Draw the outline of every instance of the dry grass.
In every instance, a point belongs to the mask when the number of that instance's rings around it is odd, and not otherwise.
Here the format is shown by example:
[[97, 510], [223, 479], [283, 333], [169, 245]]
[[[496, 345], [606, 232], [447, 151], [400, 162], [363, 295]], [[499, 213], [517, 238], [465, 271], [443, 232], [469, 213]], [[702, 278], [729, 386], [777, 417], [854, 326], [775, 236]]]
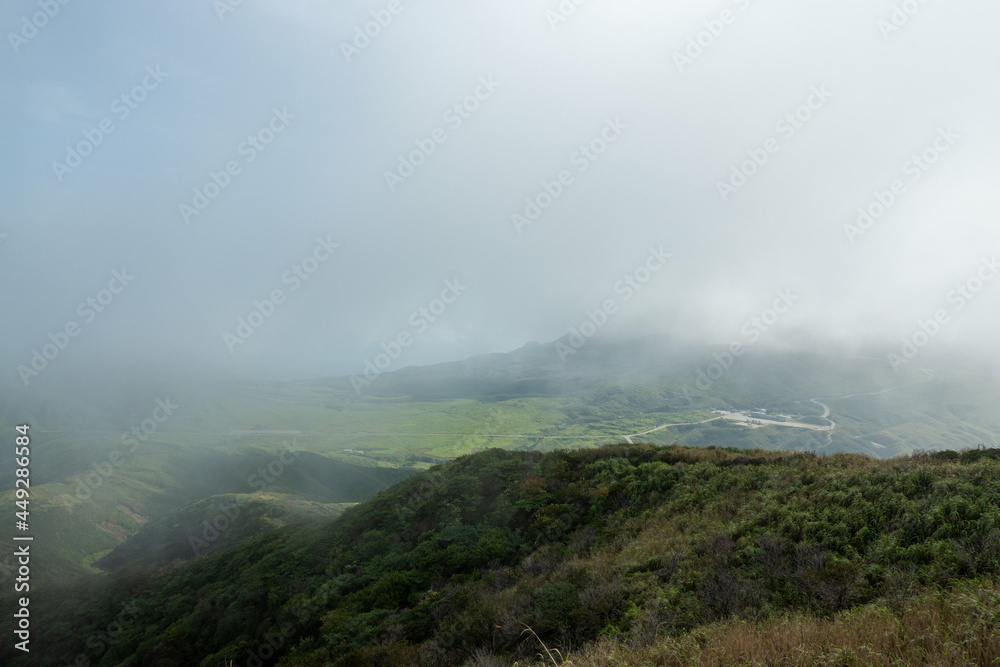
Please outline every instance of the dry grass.
[[736, 620], [703, 627], [681, 637], [663, 637], [647, 648], [637, 650], [618, 640], [604, 640], [566, 658], [574, 667], [703, 666], [739, 665], [785, 667], [868, 665], [901, 667], [910, 665], [957, 666], [1000, 665], [1000, 588], [994, 581], [984, 585], [966, 585], [948, 592], [929, 593], [916, 598], [899, 614], [894, 614], [882, 607], [868, 605], [824, 620], [795, 613], [761, 623], [750, 623]]
[[[557, 649], [549, 649], [541, 639], [530, 626], [524, 625], [525, 629], [522, 633], [522, 635], [530, 633], [541, 646], [549, 660], [544, 663], [547, 667], [550, 660], [553, 667], [575, 667], [573, 662], [569, 660], [564, 660], [561, 652]], [[515, 663], [514, 667], [519, 667], [518, 663]], [[541, 653], [538, 657], [542, 658]], [[556, 659], [558, 655], [558, 660]]]

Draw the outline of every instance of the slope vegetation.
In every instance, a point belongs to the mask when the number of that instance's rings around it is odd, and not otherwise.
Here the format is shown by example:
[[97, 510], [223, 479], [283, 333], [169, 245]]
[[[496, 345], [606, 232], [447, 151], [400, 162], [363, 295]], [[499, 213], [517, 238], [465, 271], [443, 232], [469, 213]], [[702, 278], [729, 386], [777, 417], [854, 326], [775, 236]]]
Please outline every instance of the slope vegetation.
[[[815, 659], [866, 661], [857, 648], [860, 627], [892, 629], [902, 649], [930, 651], [947, 644], [958, 664], [987, 664], [999, 656], [997, 644], [981, 631], [997, 621], [995, 576], [1000, 568], [1000, 450], [981, 449], [877, 461], [863, 456], [662, 447], [639, 444], [545, 453], [492, 450], [459, 459], [410, 478], [328, 522], [290, 526], [167, 571], [126, 568], [48, 601], [33, 664], [170, 665], [273, 664], [282, 666], [367, 665], [504, 665], [535, 662], [544, 645], [570, 653], [576, 664], [625, 665], [625, 655], [639, 656], [650, 664], [736, 664], [745, 656], [794, 655], [795, 641], [777, 648], [772, 633], [797, 627], [801, 637], [822, 637]], [[921, 610], [940, 614], [948, 623], [931, 623]], [[905, 634], [920, 629], [920, 640]]]

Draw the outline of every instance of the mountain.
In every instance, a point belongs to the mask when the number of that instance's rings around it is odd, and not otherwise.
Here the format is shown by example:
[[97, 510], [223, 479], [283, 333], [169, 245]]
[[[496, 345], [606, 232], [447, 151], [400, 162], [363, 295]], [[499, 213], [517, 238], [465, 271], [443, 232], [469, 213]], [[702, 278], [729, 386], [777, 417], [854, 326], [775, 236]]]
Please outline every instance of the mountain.
[[[991, 620], [1000, 608], [1000, 449], [983, 449], [883, 460], [857, 456], [635, 445], [543, 453], [493, 450], [461, 458], [410, 478], [332, 520], [285, 527], [168, 570], [132, 568], [69, 589], [39, 610], [36, 663], [8, 654], [9, 664], [68, 664], [82, 656], [93, 665], [210, 666], [234, 658], [239, 664], [312, 665], [461, 665], [530, 664], [545, 646], [570, 652], [575, 665], [600, 664], [601, 655], [719, 656], [720, 646], [740, 646], [775, 660], [782, 652], [842, 663], [852, 654], [870, 665], [915, 657], [935, 665], [948, 654], [1000, 658]], [[779, 646], [765, 632], [796, 626], [803, 633], [837, 623], [851, 626], [816, 645]], [[906, 627], [934, 616], [942, 623], [915, 645], [905, 638]], [[856, 618], [878, 620], [870, 629], [853, 623]], [[885, 628], [899, 641], [874, 638]]]
[[[654, 339], [579, 342], [570, 338], [462, 361], [372, 375], [368, 385], [358, 386], [357, 376], [305, 381], [250, 380], [221, 375], [166, 372], [153, 378], [133, 368], [105, 373], [99, 393], [82, 374], [51, 385], [59, 389], [0, 390], [0, 418], [8, 426], [29, 422], [32, 444], [31, 531], [42, 548], [31, 559], [36, 603], [60, 617], [65, 636], [97, 632], [113, 602], [155, 592], [169, 580], [175, 592], [227, 580], [225, 569], [205, 571], [219, 554], [246, 559], [247, 576], [271, 577], [256, 564], [310, 557], [294, 572], [275, 567], [281, 582], [304, 588], [318, 572], [365, 573], [395, 563], [407, 579], [384, 581], [402, 610], [421, 603], [409, 597], [414, 580], [433, 598], [454, 577], [517, 564], [532, 548], [510, 517], [533, 524], [544, 519], [531, 514], [493, 515], [493, 504], [508, 488], [525, 482], [512, 472], [466, 475], [448, 461], [480, 461], [476, 454], [504, 457], [513, 470], [528, 470], [549, 456], [584, 456], [602, 446], [644, 442], [712, 451], [747, 450], [753, 459], [813, 452], [824, 462], [846, 454], [908, 462], [945, 460], [910, 455], [998, 445], [1000, 390], [995, 375], [971, 362], [924, 355], [920, 364], [893, 369], [886, 359], [868, 352], [750, 349], [738, 356], [719, 346], [675, 344]], [[373, 510], [351, 507], [391, 488], [405, 494], [410, 476], [429, 469], [455, 491], [451, 520], [443, 523], [397, 522], [384, 529], [352, 518]], [[420, 564], [400, 561], [402, 547], [455, 554], [428, 589]], [[0, 554], [0, 602], [10, 605], [16, 561]], [[382, 535], [355, 565], [330, 565], [365, 541], [366, 529]], [[192, 645], [212, 655], [235, 648], [225, 632]], [[165, 633], [188, 614], [170, 606], [173, 616], [146, 620]], [[376, 628], [388, 608], [362, 608], [358, 613]], [[12, 476], [0, 478], [0, 500], [13, 506]], [[327, 528], [338, 535], [328, 551], [311, 553]], [[362, 577], [334, 594], [347, 597], [373, 583]], [[413, 530], [447, 536], [423, 546]], [[239, 616], [241, 626], [257, 628], [267, 617]], [[519, 615], [549, 641], [552, 631], [523, 615]], [[586, 489], [590, 473], [568, 459]], [[13, 465], [13, 450], [0, 451], [0, 467]], [[102, 610], [85, 611], [90, 600], [104, 600]], [[464, 529], [469, 512], [487, 512]], [[316, 646], [339, 646], [323, 633]], [[496, 496], [472, 497], [485, 485]], [[343, 647], [344, 651], [371, 649], [369, 643]], [[540, 469], [535, 475], [548, 486], [550, 473]], [[412, 618], [396, 619], [408, 633]], [[220, 610], [232, 601], [212, 598]], [[578, 647], [586, 634], [566, 640]], [[545, 519], [559, 525], [564, 513]], [[200, 625], [220, 618], [197, 617]], [[809, 538], [827, 544], [828, 535]]]
[[[884, 358], [844, 351], [810, 352], [754, 348], [731, 360], [725, 348], [674, 344], [654, 339], [627, 341], [589, 340], [580, 347], [568, 338], [500, 354], [482, 355], [464, 361], [379, 374], [359, 393], [349, 377], [296, 382], [249, 380], [220, 375], [163, 372], [153, 377], [131, 368], [105, 373], [101, 392], [94, 392], [84, 374], [56, 377], [58, 389], [4, 391], [0, 414], [7, 425], [30, 422], [33, 446], [32, 523], [38, 535], [58, 544], [38, 557], [35, 573], [41, 583], [64, 584], [100, 569], [101, 560], [144, 528], [190, 505], [220, 495], [273, 491], [320, 504], [359, 502], [420, 469], [492, 447], [524, 452], [582, 448], [626, 441], [832, 453], [856, 452], [882, 458], [922, 451], [1000, 445], [1000, 386], [987, 370], [952, 359], [926, 358], [927, 368], [892, 369]], [[294, 448], [305, 464], [282, 465], [275, 489], [258, 472]], [[789, 420], [748, 425], [746, 414], [764, 408]], [[13, 476], [0, 478], [0, 500], [13, 497]], [[10, 575], [10, 556], [0, 558], [0, 580]], [[13, 449], [0, 452], [0, 467], [13, 465]]]
[[[924, 365], [894, 366], [876, 351], [747, 349], [735, 356], [724, 346], [679, 344], [652, 338], [623, 341], [589, 340], [579, 347], [568, 337], [546, 344], [530, 344], [507, 354], [480, 355], [467, 360], [378, 374], [356, 394], [354, 405], [361, 401], [438, 405], [456, 409], [472, 400], [514, 420], [526, 416], [535, 429], [517, 428], [523, 437], [508, 444], [517, 448], [573, 447], [621, 441], [627, 435], [640, 434], [659, 444], [717, 445], [806, 451], [857, 452], [885, 458], [917, 451], [1000, 444], [1000, 384], [992, 371], [963, 360], [925, 355]], [[714, 410], [749, 412], [761, 408], [790, 416], [791, 427], [771, 424], [759, 429], [711, 418]], [[347, 394], [360, 376], [313, 382]], [[825, 430], [802, 428], [800, 424], [833, 427]], [[493, 418], [493, 432], [503, 432]]]

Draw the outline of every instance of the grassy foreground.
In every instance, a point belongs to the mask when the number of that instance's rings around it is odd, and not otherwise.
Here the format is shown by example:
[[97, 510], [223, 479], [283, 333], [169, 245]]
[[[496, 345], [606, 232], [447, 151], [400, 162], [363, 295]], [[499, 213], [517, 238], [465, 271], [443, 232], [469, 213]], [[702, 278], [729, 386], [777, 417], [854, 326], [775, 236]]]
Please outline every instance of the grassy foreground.
[[[675, 637], [658, 637], [650, 644], [606, 638], [564, 657], [558, 650], [539, 645], [544, 656], [529, 664], [533, 667], [672, 667], [737, 665], [786, 667], [870, 665], [881, 667], [900, 667], [914, 665], [956, 666], [1000, 664], [1000, 586], [994, 579], [962, 583], [948, 591], [923, 592], [895, 610], [883, 604], [865, 605], [824, 619], [797, 612], [762, 621], [731, 620], [705, 626]], [[481, 656], [468, 662], [477, 667], [504, 664]]]

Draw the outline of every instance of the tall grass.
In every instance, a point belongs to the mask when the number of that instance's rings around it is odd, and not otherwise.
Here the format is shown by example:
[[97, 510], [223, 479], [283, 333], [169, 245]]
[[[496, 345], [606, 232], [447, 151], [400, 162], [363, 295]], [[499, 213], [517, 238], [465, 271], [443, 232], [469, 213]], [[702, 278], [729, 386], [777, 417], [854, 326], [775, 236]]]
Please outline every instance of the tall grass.
[[[565, 664], [577, 667], [673, 667], [737, 665], [785, 667], [869, 665], [898, 667], [914, 665], [930, 665], [946, 667], [1000, 665], [1000, 584], [992, 580], [978, 583], [968, 582], [947, 592], [937, 591], [926, 592], [914, 598], [897, 614], [880, 605], [868, 605], [836, 614], [828, 620], [795, 612], [761, 622], [733, 620], [701, 627], [682, 635], [661, 637], [649, 646], [637, 648], [621, 638], [605, 639], [567, 656]], [[535, 663], [534, 667], [551, 666], [547, 661]]]

